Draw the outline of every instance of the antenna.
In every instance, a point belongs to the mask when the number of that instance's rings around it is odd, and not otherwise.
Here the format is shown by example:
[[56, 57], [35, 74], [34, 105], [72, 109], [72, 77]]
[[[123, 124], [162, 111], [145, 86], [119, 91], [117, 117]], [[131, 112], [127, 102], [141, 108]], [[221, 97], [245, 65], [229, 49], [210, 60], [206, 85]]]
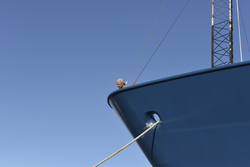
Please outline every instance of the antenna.
[[233, 36], [232, 31], [233, 33], [232, 14], [232, 0], [212, 0], [212, 17], [211, 21], [212, 31], [212, 56], [211, 54], [212, 60], [212, 64], [211, 62], [212, 67], [214, 67], [222, 65], [232, 64], [233, 62]]

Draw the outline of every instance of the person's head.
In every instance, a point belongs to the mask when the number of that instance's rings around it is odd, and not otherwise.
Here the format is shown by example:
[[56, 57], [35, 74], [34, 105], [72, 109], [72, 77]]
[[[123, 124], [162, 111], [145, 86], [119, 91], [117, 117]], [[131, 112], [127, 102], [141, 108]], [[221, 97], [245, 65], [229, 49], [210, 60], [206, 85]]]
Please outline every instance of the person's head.
[[124, 83], [123, 79], [119, 78], [119, 80], [118, 78], [116, 82], [119, 89], [123, 88]]

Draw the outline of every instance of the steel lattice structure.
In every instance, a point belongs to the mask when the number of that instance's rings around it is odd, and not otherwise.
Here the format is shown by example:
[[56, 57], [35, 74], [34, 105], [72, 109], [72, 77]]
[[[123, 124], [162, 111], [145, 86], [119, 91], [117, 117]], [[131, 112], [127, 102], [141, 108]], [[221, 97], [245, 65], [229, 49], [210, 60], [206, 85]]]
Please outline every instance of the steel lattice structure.
[[232, 64], [233, 62], [233, 38], [232, 34], [233, 30], [232, 17], [232, 0], [212, 0], [212, 18], [211, 22], [212, 26], [212, 67], [220, 66], [221, 65]]

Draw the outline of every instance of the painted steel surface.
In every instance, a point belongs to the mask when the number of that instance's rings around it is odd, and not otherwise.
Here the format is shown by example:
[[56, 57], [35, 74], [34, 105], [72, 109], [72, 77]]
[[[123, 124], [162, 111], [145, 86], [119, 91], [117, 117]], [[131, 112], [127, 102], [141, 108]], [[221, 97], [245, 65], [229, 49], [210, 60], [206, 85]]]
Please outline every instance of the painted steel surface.
[[224, 166], [231, 167], [243, 167], [250, 166], [250, 66], [250, 62], [224, 66], [176, 76], [145, 83], [115, 91], [109, 95], [108, 100], [109, 105], [116, 111], [134, 138], [145, 130], [148, 124], [155, 121], [152, 117], [152, 113], [157, 113], [162, 121], [157, 127], [153, 129], [141, 138], [137, 142], [147, 158], [154, 167], [220, 167]]

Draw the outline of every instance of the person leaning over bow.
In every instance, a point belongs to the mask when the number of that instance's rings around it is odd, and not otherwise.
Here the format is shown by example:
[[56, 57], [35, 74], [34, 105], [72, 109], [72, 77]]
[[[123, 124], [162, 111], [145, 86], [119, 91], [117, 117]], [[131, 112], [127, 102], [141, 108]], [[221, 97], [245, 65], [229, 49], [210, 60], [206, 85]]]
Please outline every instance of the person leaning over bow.
[[119, 78], [119, 80], [118, 78], [116, 82], [119, 89], [127, 87], [128, 86], [124, 83], [123, 79]]

